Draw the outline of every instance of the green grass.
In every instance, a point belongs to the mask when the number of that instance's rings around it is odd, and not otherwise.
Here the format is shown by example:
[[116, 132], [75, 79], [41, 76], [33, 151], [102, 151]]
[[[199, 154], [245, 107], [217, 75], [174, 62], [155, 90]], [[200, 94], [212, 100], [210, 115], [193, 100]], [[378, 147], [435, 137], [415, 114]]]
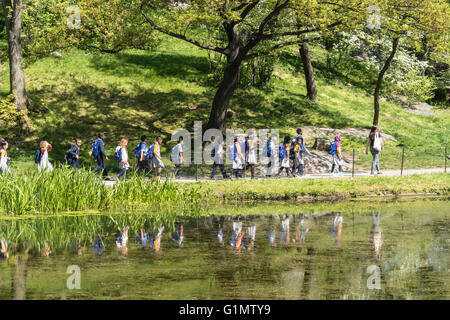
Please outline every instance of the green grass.
[[[50, 159], [54, 161], [63, 161], [63, 157], [75, 137], [81, 137], [85, 143], [82, 148], [82, 161], [88, 168], [95, 165], [87, 155], [91, 142], [99, 131], [107, 133], [106, 144], [110, 156], [122, 136], [128, 137], [130, 155], [142, 134], [151, 136], [162, 135], [165, 140], [162, 150], [165, 162], [169, 165], [168, 154], [174, 142], [167, 143], [173, 131], [178, 128], [192, 129], [194, 120], [207, 121], [215, 89], [208, 76], [208, 64], [206, 52], [179, 40], [169, 38], [162, 42], [161, 46], [152, 52], [129, 50], [116, 54], [103, 54], [73, 50], [63, 53], [63, 58], [46, 57], [26, 67], [27, 89], [31, 98], [37, 104], [44, 107], [49, 111], [32, 114], [34, 129], [26, 136], [10, 136], [10, 155], [13, 159], [12, 168], [20, 172], [33, 167], [33, 156], [40, 140], [46, 139], [55, 147]], [[229, 106], [236, 116], [228, 120], [228, 127], [253, 128], [279, 128], [281, 135], [294, 134], [295, 127], [308, 125], [336, 128], [370, 128], [373, 112], [372, 90], [374, 74], [365, 70], [351, 58], [345, 58], [340, 68], [331, 74], [325, 72], [325, 51], [318, 47], [312, 47], [311, 52], [316, 74], [319, 102], [314, 104], [306, 98], [306, 89], [297, 53], [290, 49], [283, 53], [270, 83], [265, 88], [253, 88], [237, 91]], [[436, 117], [426, 117], [412, 114], [391, 102], [382, 100], [380, 125], [386, 133], [393, 135], [399, 142], [387, 142], [382, 158], [382, 168], [400, 168], [400, 143], [408, 148], [405, 168], [432, 167], [443, 167], [443, 151], [450, 141], [450, 111], [442, 109], [435, 110]], [[357, 167], [367, 169], [370, 164], [370, 155], [364, 155], [365, 140], [343, 137], [343, 151], [349, 158], [352, 148], [357, 148]], [[9, 88], [7, 64], [3, 64], [3, 73], [0, 79], [0, 98], [7, 95]], [[185, 174], [194, 174], [193, 166], [185, 170]], [[113, 161], [109, 163], [109, 169], [117, 170]], [[306, 137], [309, 145], [313, 143], [312, 137]]]
[[136, 210], [145, 208], [156, 214], [170, 215], [182, 212], [193, 212], [202, 207], [199, 205], [200, 195], [195, 188], [182, 188], [177, 184], [170, 181], [163, 183], [158, 181], [144, 182], [142, 178], [130, 175], [126, 181], [120, 182], [111, 187], [107, 187], [94, 173], [86, 170], [74, 170], [62, 168], [57, 168], [51, 172], [26, 172], [22, 174], [0, 175], [0, 213], [8, 215], [18, 215], [34, 213], [47, 214], [75, 211], [117, 209], [131, 209]]
[[414, 175], [399, 177], [360, 177], [349, 179], [324, 178], [314, 179], [263, 179], [254, 181], [242, 180], [206, 182], [200, 182], [187, 184], [188, 187], [195, 186], [205, 197], [229, 200], [302, 200], [340, 198], [342, 199], [356, 197], [393, 195], [406, 194], [417, 194], [430, 193], [444, 195], [448, 195], [450, 188], [450, 174], [436, 174]]

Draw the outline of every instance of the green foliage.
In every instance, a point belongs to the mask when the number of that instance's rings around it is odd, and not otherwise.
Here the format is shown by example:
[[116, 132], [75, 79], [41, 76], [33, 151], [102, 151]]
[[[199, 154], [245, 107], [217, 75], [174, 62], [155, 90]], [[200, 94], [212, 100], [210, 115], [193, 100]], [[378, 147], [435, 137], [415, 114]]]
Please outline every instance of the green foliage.
[[411, 103], [424, 101], [428, 101], [434, 97], [434, 91], [436, 88], [434, 80], [435, 79], [425, 76], [418, 75], [413, 71], [406, 73], [404, 80], [400, 86], [399, 91], [404, 96], [408, 97], [408, 102]]
[[0, 100], [0, 133], [3, 135], [9, 135], [13, 131], [19, 127], [23, 113], [19, 111], [14, 103], [14, 96], [15, 95], [11, 94], [4, 98]]
[[[48, 55], [56, 50], [77, 46], [84, 48], [90, 48], [106, 52], [118, 52], [127, 48], [152, 49], [159, 43], [149, 28], [143, 25], [142, 17], [139, 12], [139, 0], [124, 1], [118, 0], [105, 1], [99, 0], [79, 0], [75, 1], [65, 0], [32, 0], [27, 2], [27, 6], [23, 15], [23, 25], [24, 53], [34, 58]], [[80, 15], [80, 27], [76, 26], [77, 12], [74, 6], [78, 6]]]

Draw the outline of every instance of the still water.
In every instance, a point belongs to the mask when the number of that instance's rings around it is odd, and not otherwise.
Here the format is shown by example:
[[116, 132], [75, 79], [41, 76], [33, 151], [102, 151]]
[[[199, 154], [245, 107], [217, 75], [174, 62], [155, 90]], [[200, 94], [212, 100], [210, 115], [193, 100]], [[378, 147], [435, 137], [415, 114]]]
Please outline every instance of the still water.
[[3, 257], [0, 261], [0, 299], [450, 299], [449, 267], [450, 227], [448, 198], [372, 205], [361, 204], [356, 207], [331, 205], [327, 207], [303, 209], [294, 204], [281, 206], [273, 205], [245, 207], [219, 208], [208, 217], [192, 218], [181, 218], [171, 221], [163, 221], [146, 214], [112, 214], [54, 217], [0, 221], [0, 235]]

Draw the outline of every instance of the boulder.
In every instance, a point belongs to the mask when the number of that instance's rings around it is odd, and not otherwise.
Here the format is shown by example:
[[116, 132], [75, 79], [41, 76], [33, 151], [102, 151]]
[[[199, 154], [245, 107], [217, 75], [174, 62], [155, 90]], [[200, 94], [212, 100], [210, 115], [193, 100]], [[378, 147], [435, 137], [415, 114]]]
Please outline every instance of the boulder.
[[327, 138], [315, 138], [315, 143], [314, 141], [313, 149], [319, 150], [322, 151], [328, 151], [329, 147], [330, 146], [332, 142], [331, 139]]
[[432, 110], [434, 107], [424, 102], [422, 103], [414, 103], [410, 105], [404, 105], [403, 108], [405, 108], [410, 112], [414, 114], [426, 116], [433, 116], [435, 115], [433, 111]]

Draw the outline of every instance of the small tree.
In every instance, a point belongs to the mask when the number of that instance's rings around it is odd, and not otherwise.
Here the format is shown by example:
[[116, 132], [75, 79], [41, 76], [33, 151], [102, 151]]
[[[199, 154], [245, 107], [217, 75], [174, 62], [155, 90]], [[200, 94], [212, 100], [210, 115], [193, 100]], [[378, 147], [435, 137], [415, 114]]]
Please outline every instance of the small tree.
[[420, 50], [422, 43], [421, 39], [426, 36], [428, 40], [428, 50], [432, 48], [436, 51], [449, 51], [448, 39], [449, 29], [449, 4], [441, 0], [379, 0], [375, 1], [381, 15], [380, 23], [380, 28], [377, 32], [391, 40], [391, 50], [382, 67], [379, 72], [374, 93], [374, 111], [373, 124], [378, 126], [379, 122], [380, 104], [379, 106], [380, 93], [384, 77], [392, 62], [397, 52], [400, 42], [403, 41], [410, 46]]

